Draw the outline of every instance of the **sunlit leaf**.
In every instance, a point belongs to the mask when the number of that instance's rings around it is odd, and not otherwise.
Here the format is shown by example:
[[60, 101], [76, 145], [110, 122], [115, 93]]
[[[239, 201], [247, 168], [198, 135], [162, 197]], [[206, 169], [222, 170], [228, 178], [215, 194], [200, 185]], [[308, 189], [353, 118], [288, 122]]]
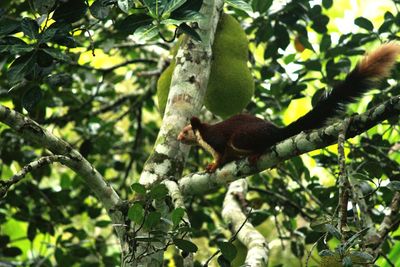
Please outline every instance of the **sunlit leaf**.
[[250, 4], [242, 0], [225, 0], [226, 3], [231, 6], [238, 9], [245, 11], [247, 13], [251, 13], [253, 12], [252, 8]]

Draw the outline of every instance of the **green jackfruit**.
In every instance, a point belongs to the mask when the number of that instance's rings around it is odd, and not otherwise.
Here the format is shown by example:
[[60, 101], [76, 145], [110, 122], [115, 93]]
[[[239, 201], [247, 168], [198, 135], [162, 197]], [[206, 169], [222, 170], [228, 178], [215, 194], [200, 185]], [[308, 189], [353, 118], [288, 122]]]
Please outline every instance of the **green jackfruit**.
[[[220, 20], [216, 31], [215, 38], [212, 49], [213, 51], [213, 57], [208, 86], [206, 92], [204, 104], [211, 112], [222, 117], [227, 117], [240, 112], [247, 106], [254, 92], [254, 82], [250, 71], [247, 65], [248, 51], [248, 41], [245, 33], [238, 22], [232, 16], [224, 14]], [[172, 71], [169, 66], [161, 75], [158, 84], [157, 92], [159, 104], [159, 108], [162, 114], [165, 108], [168, 93], [172, 74], [175, 64], [173, 60]], [[164, 76], [169, 75], [169, 78]]]
[[184, 39], [184, 38], [188, 38], [184, 35], [180, 35], [178, 39], [176, 44], [170, 49], [170, 54], [173, 58], [171, 61], [170, 65], [162, 72], [158, 80], [157, 85], [157, 96], [158, 106], [159, 112], [163, 115], [165, 110], [166, 104], [168, 97], [173, 72], [176, 65], [175, 60], [176, 55], [178, 51], [180, 45]]
[[234, 114], [241, 112], [249, 103], [254, 92], [254, 82], [250, 71], [247, 65], [248, 53], [248, 41], [245, 33], [238, 22], [230, 15], [224, 14], [221, 19], [218, 25], [212, 49], [214, 54], [208, 86], [205, 97], [205, 106], [212, 112], [222, 117], [228, 117]]
[[175, 65], [175, 60], [172, 60], [171, 64], [163, 71], [159, 78], [157, 82], [157, 91], [158, 107], [161, 114], [163, 115], [165, 110], [167, 100], [173, 73], [176, 63]]

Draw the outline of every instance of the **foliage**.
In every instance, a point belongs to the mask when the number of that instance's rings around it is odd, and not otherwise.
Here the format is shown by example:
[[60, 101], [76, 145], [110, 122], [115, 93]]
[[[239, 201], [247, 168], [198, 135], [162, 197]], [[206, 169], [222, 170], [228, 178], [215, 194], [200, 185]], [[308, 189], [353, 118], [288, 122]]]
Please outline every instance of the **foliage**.
[[[168, 260], [178, 262], [188, 252], [204, 253], [201, 248], [216, 247], [223, 253], [217, 260], [221, 265], [233, 261], [239, 252], [227, 241], [231, 235], [219, 217], [224, 190], [188, 200], [187, 208], [191, 229], [185, 227], [182, 210], [169, 207], [167, 219], [148, 207], [150, 203], [169, 198], [161, 187], [148, 192], [135, 182], [154, 143], [161, 120], [154, 104], [156, 78], [151, 74], [162, 72], [157, 64], [163, 55], [167, 55], [176, 34], [183, 32], [195, 39], [200, 39], [191, 23], [200, 19], [199, 9], [203, 1], [187, 0], [156, 1], [102, 0], [91, 1], [79, 0], [1, 0], [0, 5], [0, 99], [2, 103], [30, 117], [70, 143], [100, 171], [124, 199], [137, 195], [145, 195], [144, 199], [130, 204], [126, 211], [132, 221], [149, 229], [166, 220], [175, 227], [173, 231], [158, 233], [160, 239], [168, 240], [178, 248]], [[247, 108], [250, 113], [261, 115], [279, 125], [283, 125], [283, 111], [298, 113], [303, 110], [290, 110], [290, 105], [314, 92], [313, 103], [329, 87], [345, 74], [366, 48], [375, 47], [379, 42], [399, 39], [400, 13], [394, 10], [384, 12], [382, 23], [378, 24], [366, 17], [355, 18], [356, 31], [338, 35], [329, 16], [339, 1], [322, 1], [322, 5], [303, 0], [292, 1], [275, 9], [272, 0], [229, 0], [225, 8], [240, 21], [250, 39], [252, 73], [256, 80], [255, 96]], [[120, 262], [120, 254], [111, 223], [103, 208], [78, 176], [60, 165], [40, 167], [10, 190], [0, 203], [0, 257], [16, 265], [70, 266], [77, 264], [84, 266], [117, 266]], [[338, 189], [333, 182], [338, 170], [336, 151], [328, 148], [311, 156], [297, 157], [282, 163], [274, 169], [251, 177], [248, 205], [254, 208], [249, 221], [256, 225], [268, 240], [281, 239], [285, 249], [272, 249], [271, 264], [297, 264], [306, 259], [308, 251], [315, 242], [321, 257], [338, 255], [344, 262], [349, 254], [371, 260], [359, 251], [362, 229], [355, 223], [349, 223], [346, 248], [339, 252], [341, 235], [335, 229]], [[384, 216], [383, 209], [389, 205], [395, 192], [399, 191], [399, 152], [395, 153], [399, 137], [398, 118], [393, 118], [362, 136], [348, 143], [348, 173], [359, 182], [373, 221], [379, 224]], [[7, 179], [23, 166], [49, 152], [1, 124], [0, 129], [1, 178]], [[391, 82], [382, 82], [379, 93], [363, 101], [362, 111], [395, 95], [400, 95], [400, 72], [396, 68]], [[186, 165], [189, 172], [203, 170], [210, 158], [202, 151], [194, 148]], [[394, 252], [399, 249], [398, 235], [391, 235], [383, 244], [381, 253], [400, 264]], [[135, 235], [137, 242], [159, 242]], [[194, 238], [195, 244], [181, 237], [189, 232]], [[353, 219], [355, 214], [349, 211], [348, 218]], [[202, 262], [211, 255], [203, 254]], [[399, 7], [399, 0], [391, 3]], [[355, 104], [353, 110], [360, 111]]]

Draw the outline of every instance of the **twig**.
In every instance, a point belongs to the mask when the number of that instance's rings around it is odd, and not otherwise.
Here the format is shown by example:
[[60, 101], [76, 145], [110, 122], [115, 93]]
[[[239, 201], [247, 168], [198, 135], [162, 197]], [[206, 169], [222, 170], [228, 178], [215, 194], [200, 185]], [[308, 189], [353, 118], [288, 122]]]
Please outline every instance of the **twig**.
[[385, 253], [380, 253], [380, 254], [386, 261], [391, 267], [396, 267], [394, 263], [389, 259]]
[[297, 209], [303, 217], [311, 221], [312, 220], [316, 219], [311, 216], [307, 213], [309, 212], [309, 213], [313, 212], [312, 210], [307, 208], [308, 207], [304, 207], [305, 211], [302, 208], [299, 204], [288, 198], [284, 195], [268, 189], [261, 189], [253, 187], [249, 187], [249, 191], [254, 191], [264, 195], [272, 196], [276, 198], [279, 202], [283, 202], [283, 204], [288, 204]]
[[346, 138], [346, 134], [351, 121], [351, 119], [347, 119], [343, 124], [342, 129], [339, 133], [338, 138], [338, 152], [339, 174], [339, 220], [338, 229], [342, 236], [342, 241], [345, 242], [345, 236], [343, 233], [343, 228], [347, 223], [347, 211], [350, 192], [350, 183], [347, 176], [346, 170], [345, 157], [344, 146]]
[[54, 162], [61, 162], [70, 160], [70, 158], [66, 156], [62, 155], [53, 155], [51, 156], [46, 156], [32, 162], [24, 166], [19, 172], [15, 174], [8, 180], [4, 181], [5, 180], [0, 180], [0, 198], [3, 198], [7, 192], [10, 187], [15, 184], [22, 180], [26, 175], [32, 171], [37, 169], [43, 166], [48, 165]]
[[131, 59], [133, 60], [129, 60], [116, 65], [108, 68], [95, 68], [88, 65], [81, 65], [74, 62], [68, 62], [70, 65], [78, 67], [83, 69], [100, 72], [107, 74], [119, 68], [124, 67], [131, 64], [140, 63], [149, 63], [154, 64], [158, 62], [158, 61], [151, 59]]
[[310, 257], [311, 257], [312, 252], [317, 245], [320, 240], [326, 236], [327, 236], [327, 233], [326, 233], [322, 235], [321, 236], [312, 246], [308, 254], [307, 253], [306, 263], [306, 267], [308, 267]]
[[[238, 234], [247, 222], [249, 218], [250, 214], [251, 215], [252, 210], [251, 208], [246, 217], [246, 218], [238, 229], [235, 233], [229, 240], [228, 242], [233, 242], [236, 238]], [[211, 260], [222, 251], [219, 248], [205, 263], [203, 266], [203, 267], [207, 267]]]
[[126, 182], [127, 178], [128, 178], [134, 162], [135, 162], [134, 152], [137, 150], [141, 136], [142, 130], [142, 111], [141, 107], [140, 107], [137, 112], [136, 116], [137, 120], [137, 127], [136, 134], [134, 140], [132, 149], [130, 155], [129, 153], [130, 158], [129, 162], [124, 174], [124, 177], [119, 187], [120, 191], [122, 189]]

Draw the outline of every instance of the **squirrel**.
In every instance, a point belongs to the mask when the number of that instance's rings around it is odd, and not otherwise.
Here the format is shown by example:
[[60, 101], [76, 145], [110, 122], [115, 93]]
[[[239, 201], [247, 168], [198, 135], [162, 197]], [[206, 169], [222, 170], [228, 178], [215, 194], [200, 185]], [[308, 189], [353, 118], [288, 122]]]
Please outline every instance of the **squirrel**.
[[339, 114], [343, 109], [345, 105], [355, 101], [385, 77], [389, 76], [390, 71], [396, 62], [396, 58], [400, 53], [400, 45], [393, 43], [387, 43], [380, 46], [370, 54], [366, 54], [351, 72], [323, 98], [316, 104], [312, 110], [292, 123], [285, 127], [279, 127], [270, 122], [249, 114], [243, 114], [235, 115], [225, 120], [215, 124], [202, 123], [197, 117], [191, 117], [189, 125], [185, 126], [179, 134], [177, 140], [188, 145], [199, 145], [212, 155], [215, 161], [207, 166], [206, 171], [213, 172], [219, 167], [234, 160], [244, 157], [249, 157], [250, 162], [254, 162], [270, 147], [277, 143], [295, 135], [301, 132], [322, 127], [327, 120], [332, 118]]

